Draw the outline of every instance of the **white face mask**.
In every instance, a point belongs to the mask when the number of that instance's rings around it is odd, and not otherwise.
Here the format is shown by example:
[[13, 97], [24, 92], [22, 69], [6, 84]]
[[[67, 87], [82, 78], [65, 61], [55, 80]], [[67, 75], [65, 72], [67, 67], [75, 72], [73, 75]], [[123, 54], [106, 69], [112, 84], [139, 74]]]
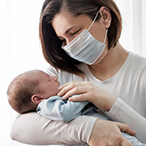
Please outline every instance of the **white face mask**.
[[96, 19], [99, 13], [99, 11], [98, 11], [92, 23], [89, 27], [90, 28], [86, 29], [83, 31], [74, 39], [68, 44], [66, 46], [62, 46], [62, 50], [63, 48], [69, 56], [81, 62], [83, 62], [90, 65], [94, 63], [101, 55], [104, 50], [104, 49], [106, 45], [105, 43], [107, 35], [107, 29], [106, 32], [104, 42], [100, 42], [93, 37], [89, 31], [89, 30], [92, 26]]

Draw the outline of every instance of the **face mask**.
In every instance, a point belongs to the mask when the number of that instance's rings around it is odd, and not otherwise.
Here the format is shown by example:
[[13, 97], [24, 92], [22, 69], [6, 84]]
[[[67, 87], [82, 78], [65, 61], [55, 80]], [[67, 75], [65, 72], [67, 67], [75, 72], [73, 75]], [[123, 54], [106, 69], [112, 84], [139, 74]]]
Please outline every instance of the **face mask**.
[[101, 55], [104, 50], [104, 49], [106, 45], [105, 43], [107, 35], [107, 29], [106, 32], [104, 42], [100, 42], [93, 37], [89, 31], [89, 30], [92, 26], [96, 19], [99, 13], [99, 11], [98, 11], [92, 23], [89, 27], [90, 28], [86, 29], [83, 31], [74, 39], [67, 45], [66, 46], [62, 46], [62, 50], [63, 48], [69, 56], [81, 62], [83, 62], [90, 65], [94, 63]]

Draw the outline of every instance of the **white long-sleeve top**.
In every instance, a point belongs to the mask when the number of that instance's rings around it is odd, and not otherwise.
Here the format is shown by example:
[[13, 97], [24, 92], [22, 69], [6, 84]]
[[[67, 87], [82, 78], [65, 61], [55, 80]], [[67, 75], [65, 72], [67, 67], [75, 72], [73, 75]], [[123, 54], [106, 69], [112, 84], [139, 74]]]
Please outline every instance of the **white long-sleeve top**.
[[[136, 136], [141, 142], [146, 143], [146, 96], [146, 58], [142, 57], [131, 52], [130, 52], [125, 62], [118, 72], [111, 78], [105, 81], [101, 81], [94, 77], [88, 68], [88, 66], [82, 63], [79, 67], [86, 75], [85, 79], [73, 74], [65, 72], [66, 71], [57, 70], [50, 66], [46, 72], [52, 75], [56, 75], [61, 84], [63, 84], [74, 80], [77, 81], [83, 81], [85, 80], [90, 82], [109, 93], [117, 97], [117, 99], [110, 111], [109, 110], [108, 115], [112, 118], [117, 121], [126, 123], [136, 132]], [[73, 125], [67, 125], [61, 124], [57, 122], [49, 120], [49, 125], [44, 118], [39, 119], [37, 114], [30, 115], [31, 114], [22, 115], [15, 121], [11, 131], [11, 137], [15, 140], [26, 143], [35, 144], [60, 144], [58, 143], [66, 144], [70, 144], [80, 142], [88, 142], [94, 123], [96, 119], [92, 117], [88, 118], [86, 116], [80, 117], [72, 121]], [[33, 132], [31, 126], [39, 132], [39, 137], [37, 137], [35, 132]], [[33, 116], [33, 122], [31, 122], [27, 125], [23, 126], [23, 122], [26, 123], [32, 119]], [[77, 136], [76, 132], [77, 128], [75, 125], [78, 125], [78, 129], [80, 129]], [[45, 137], [46, 131], [50, 134]], [[68, 133], [71, 129], [75, 132]], [[81, 124], [75, 124], [76, 122], [83, 123]], [[66, 125], [68, 128], [68, 132], [65, 128]], [[55, 129], [59, 129], [59, 130], [54, 133]], [[83, 125], [87, 129], [82, 129]], [[24, 135], [25, 133], [29, 133], [29, 135]], [[51, 126], [52, 122], [55, 127]], [[44, 129], [39, 131], [39, 128]], [[51, 143], [50, 139], [50, 135], [52, 141]], [[60, 130], [60, 124], [62, 128]], [[69, 139], [71, 137], [74, 139]]]

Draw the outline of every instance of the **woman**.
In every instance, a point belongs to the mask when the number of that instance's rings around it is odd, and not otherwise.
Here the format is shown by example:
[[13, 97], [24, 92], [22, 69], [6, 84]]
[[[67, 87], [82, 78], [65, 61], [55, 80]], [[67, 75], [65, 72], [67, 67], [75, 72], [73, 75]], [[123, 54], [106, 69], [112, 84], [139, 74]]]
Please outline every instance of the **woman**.
[[[74, 94], [82, 94], [69, 100], [76, 101], [88, 100], [96, 105], [100, 109], [106, 112], [112, 118], [120, 122], [127, 123], [136, 133], [137, 138], [142, 142], [146, 143], [145, 136], [146, 119], [145, 90], [145, 83], [144, 76], [146, 69], [146, 59], [125, 50], [118, 41], [121, 33], [122, 24], [121, 23], [121, 15], [115, 3], [111, 0], [46, 0], [43, 6], [40, 21], [40, 37], [44, 56], [48, 63], [52, 65], [48, 68], [47, 72], [51, 75], [57, 75], [60, 82], [63, 84], [73, 80], [77, 80], [61, 86], [59, 96], [61, 96], [65, 99]], [[133, 135], [133, 131], [125, 125], [118, 123], [105, 121], [91, 117], [89, 118], [85, 116], [77, 118], [68, 124], [60, 123], [43, 118], [32, 112], [31, 114], [21, 115], [15, 122], [12, 128], [11, 137], [16, 140], [22, 142], [34, 144], [75, 144], [83, 142], [86, 142], [90, 145], [112, 145], [121, 146], [130, 145], [126, 139], [121, 135], [119, 129]], [[26, 125], [26, 124], [30, 118], [30, 123]], [[30, 133], [27, 136], [24, 132]], [[25, 126], [21, 125], [25, 122]], [[19, 132], [20, 128], [21, 130], [21, 135]]]

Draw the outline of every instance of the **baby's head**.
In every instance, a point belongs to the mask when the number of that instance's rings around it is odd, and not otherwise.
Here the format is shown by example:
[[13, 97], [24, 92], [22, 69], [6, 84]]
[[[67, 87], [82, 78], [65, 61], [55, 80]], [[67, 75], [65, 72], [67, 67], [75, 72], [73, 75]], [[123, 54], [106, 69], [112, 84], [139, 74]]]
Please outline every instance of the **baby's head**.
[[31, 70], [33, 71], [28, 71], [22, 74], [13, 79], [9, 86], [7, 91], [8, 99], [8, 100], [10, 104], [14, 110], [21, 114], [24, 113], [31, 112], [35, 111], [37, 106], [41, 101], [50, 97], [51, 96], [57, 95], [58, 91], [59, 92], [58, 88], [60, 84], [57, 80], [57, 77], [55, 76], [50, 76], [44, 72], [39, 70]]

